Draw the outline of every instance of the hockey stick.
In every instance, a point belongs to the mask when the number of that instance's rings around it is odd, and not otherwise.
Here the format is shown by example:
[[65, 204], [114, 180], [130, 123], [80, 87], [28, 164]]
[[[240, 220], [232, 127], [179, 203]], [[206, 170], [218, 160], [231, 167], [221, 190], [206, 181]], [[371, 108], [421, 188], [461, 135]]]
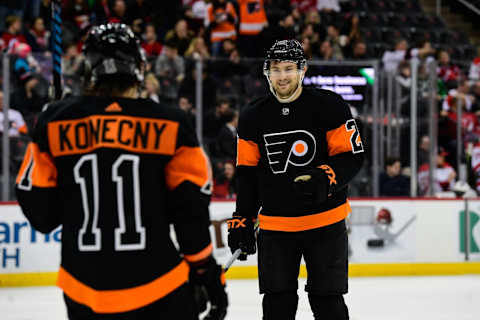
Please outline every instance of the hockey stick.
[[[235, 251], [227, 262], [224, 267], [224, 272], [226, 273], [235, 261], [241, 255], [242, 251], [240, 248]], [[258, 220], [255, 222], [254, 229], [255, 234], [257, 234], [259, 226], [259, 222]]]
[[242, 250], [240, 248], [236, 250], [230, 258], [225, 265], [224, 270], [225, 274], [226, 273], [235, 261], [240, 255], [242, 252]]
[[53, 77], [54, 99], [59, 100], [62, 96], [62, 77], [61, 79], [62, 72], [61, 68], [62, 48], [62, 32], [61, 25], [62, 27], [61, 8], [61, 0], [53, 0], [51, 4], [52, 6], [52, 19], [51, 24], [52, 32], [51, 30], [52, 40], [52, 57]]

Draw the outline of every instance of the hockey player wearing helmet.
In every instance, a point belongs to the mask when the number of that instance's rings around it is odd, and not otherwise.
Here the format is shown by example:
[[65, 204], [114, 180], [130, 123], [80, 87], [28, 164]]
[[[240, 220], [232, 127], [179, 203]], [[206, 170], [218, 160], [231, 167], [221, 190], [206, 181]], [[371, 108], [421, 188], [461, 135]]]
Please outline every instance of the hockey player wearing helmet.
[[[306, 289], [312, 311], [316, 320], [344, 320], [349, 318], [343, 296], [347, 291], [348, 246], [345, 219], [351, 210], [347, 198], [347, 185], [362, 166], [364, 150], [358, 129], [348, 106], [340, 96], [330, 91], [302, 87], [302, 81], [307, 68], [305, 56], [300, 43], [295, 40], [278, 41], [268, 50], [264, 65], [264, 73], [269, 84], [271, 93], [254, 101], [241, 113], [238, 128], [237, 164], [238, 192], [235, 212], [228, 222], [229, 229], [228, 244], [233, 252], [241, 248], [240, 259], [246, 259], [247, 255], [255, 253], [258, 245], [258, 263], [260, 292], [263, 296], [263, 320], [294, 320], [298, 302], [298, 277], [301, 258], [305, 261], [308, 275]], [[257, 236], [255, 229], [257, 222], [260, 229]]]
[[[138, 40], [127, 26], [120, 24], [107, 24], [94, 27], [90, 32], [84, 46], [87, 68], [87, 87], [84, 95], [65, 99], [51, 104], [40, 116], [17, 179], [16, 190], [18, 200], [24, 214], [36, 230], [47, 233], [62, 225], [62, 252], [57, 284], [63, 291], [69, 319], [118, 319], [127, 320], [150, 319], [197, 319], [200, 310], [195, 301], [193, 287], [207, 292], [211, 307], [206, 319], [224, 320], [228, 304], [223, 272], [212, 256], [212, 245], [209, 231], [210, 169], [208, 161], [185, 114], [181, 111], [137, 97], [143, 78], [144, 57]], [[170, 223], [175, 228], [179, 249], [176, 248], [170, 236]]]

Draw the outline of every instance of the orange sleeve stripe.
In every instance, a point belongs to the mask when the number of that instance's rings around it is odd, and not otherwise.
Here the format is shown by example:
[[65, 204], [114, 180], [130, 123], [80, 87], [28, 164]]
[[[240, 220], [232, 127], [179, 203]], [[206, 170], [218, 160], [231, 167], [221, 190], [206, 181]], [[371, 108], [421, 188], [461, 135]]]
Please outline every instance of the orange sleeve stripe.
[[176, 150], [175, 154], [167, 165], [165, 171], [167, 186], [170, 190], [173, 190], [183, 182], [187, 180], [201, 187], [205, 186], [211, 179], [212, 175], [209, 161], [203, 149], [199, 147], [192, 147], [182, 146]]
[[86, 305], [94, 311], [98, 313], [115, 313], [126, 312], [140, 308], [160, 299], [164, 297], [182, 285], [188, 280], [189, 268], [187, 262], [183, 261], [181, 263], [165, 274], [154, 280], [148, 283], [131, 288], [114, 290], [96, 290], [86, 285], [71, 275], [71, 274], [61, 267], [58, 274], [57, 284], [64, 292], [69, 297], [78, 303]]
[[26, 173], [26, 171], [30, 164], [33, 156], [33, 165], [31, 169], [32, 171], [30, 174], [32, 186], [39, 187], [57, 187], [57, 170], [50, 154], [41, 151], [36, 143], [31, 142], [28, 146], [26, 153], [19, 172], [17, 176], [16, 183], [19, 184]]
[[213, 250], [213, 246], [211, 242], [209, 245], [196, 254], [184, 255], [185, 260], [188, 262], [195, 262], [200, 261], [206, 258], [211, 255], [211, 254]]
[[327, 140], [328, 144], [328, 150], [329, 156], [333, 156], [340, 153], [347, 152], [352, 152], [352, 146], [350, 140], [352, 133], [347, 132], [345, 123], [339, 127], [335, 129], [328, 131], [326, 135]]
[[25, 176], [27, 168], [29, 165], [32, 159], [32, 143], [29, 143], [29, 145], [27, 147], [23, 160], [16, 178], [16, 183], [19, 184], [24, 176]]
[[268, 216], [260, 214], [258, 216], [260, 229], [276, 231], [295, 232], [309, 230], [333, 224], [346, 218], [351, 211], [351, 208], [348, 202], [347, 202], [333, 209], [319, 213], [305, 216], [295, 217], [290, 217]]
[[245, 140], [237, 137], [237, 166], [241, 165], [250, 166], [256, 166], [258, 163], [260, 158], [260, 154], [258, 146], [255, 142]]

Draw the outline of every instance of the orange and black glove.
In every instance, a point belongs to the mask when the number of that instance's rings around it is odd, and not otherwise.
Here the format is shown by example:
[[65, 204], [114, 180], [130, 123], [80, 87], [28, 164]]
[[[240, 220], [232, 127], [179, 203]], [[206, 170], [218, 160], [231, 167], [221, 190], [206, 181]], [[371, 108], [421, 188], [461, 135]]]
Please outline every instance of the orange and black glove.
[[242, 253], [238, 259], [241, 260], [246, 260], [248, 255], [255, 254], [256, 250], [255, 224], [253, 220], [245, 217], [239, 216], [234, 213], [231, 219], [227, 220], [228, 228], [228, 244], [233, 254], [237, 249], [241, 249]]
[[294, 187], [298, 200], [307, 205], [317, 205], [327, 200], [335, 191], [335, 186], [337, 185], [335, 173], [331, 167], [327, 165], [322, 165], [318, 167], [301, 171], [294, 179]]

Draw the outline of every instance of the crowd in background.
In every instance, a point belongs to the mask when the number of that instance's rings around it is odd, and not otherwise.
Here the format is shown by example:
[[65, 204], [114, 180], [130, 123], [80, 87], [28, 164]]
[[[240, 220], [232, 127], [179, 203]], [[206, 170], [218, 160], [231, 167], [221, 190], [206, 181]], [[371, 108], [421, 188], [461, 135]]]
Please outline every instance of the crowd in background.
[[[261, 73], [263, 53], [276, 39], [297, 38], [302, 44], [308, 59], [326, 61], [380, 59], [385, 71], [394, 72], [402, 90], [410, 91], [411, 81], [410, 58], [417, 57], [425, 65], [434, 58], [438, 63], [439, 144], [438, 183], [434, 190], [449, 191], [457, 177], [454, 170], [456, 142], [476, 150], [480, 129], [480, 52], [477, 58], [464, 34], [447, 29], [441, 18], [424, 14], [417, 1], [403, 0], [384, 1], [296, 0], [182, 0], [161, 1], [143, 0], [63, 0], [62, 4], [63, 12], [63, 48], [62, 67], [65, 89], [72, 94], [80, 94], [84, 69], [81, 47], [91, 25], [108, 22], [120, 22], [130, 25], [140, 39], [148, 59], [147, 71], [142, 97], [183, 109], [195, 124], [194, 117], [201, 116], [203, 120], [203, 141], [212, 160], [215, 176], [215, 197], [234, 198], [235, 150], [238, 113], [249, 101], [266, 92], [266, 85]], [[51, 60], [50, 48], [51, 0], [5, 0], [0, 2], [0, 49], [10, 52], [15, 58], [11, 66], [14, 84], [10, 99], [12, 126], [17, 128], [8, 135], [20, 137], [15, 154], [20, 152], [36, 120], [36, 116], [48, 100]], [[388, 196], [409, 195], [409, 187], [401, 173], [401, 165], [409, 167], [409, 150], [402, 150], [400, 158], [388, 158], [380, 182], [381, 194]], [[202, 62], [202, 114], [196, 112], [196, 80], [195, 64], [198, 60]], [[428, 159], [419, 159], [419, 192], [425, 194], [430, 186], [425, 184], [424, 172], [428, 171]], [[463, 108], [461, 142], [456, 141], [456, 107]], [[420, 124], [419, 158], [428, 147], [425, 125]], [[480, 176], [480, 165], [478, 160], [471, 166], [472, 177]], [[427, 103], [421, 99], [418, 112], [424, 117], [427, 113]], [[402, 117], [409, 117], [409, 101], [402, 104]], [[426, 67], [420, 69], [420, 80], [425, 79]], [[480, 188], [480, 181], [471, 183]], [[422, 81], [418, 81], [422, 92]]]

